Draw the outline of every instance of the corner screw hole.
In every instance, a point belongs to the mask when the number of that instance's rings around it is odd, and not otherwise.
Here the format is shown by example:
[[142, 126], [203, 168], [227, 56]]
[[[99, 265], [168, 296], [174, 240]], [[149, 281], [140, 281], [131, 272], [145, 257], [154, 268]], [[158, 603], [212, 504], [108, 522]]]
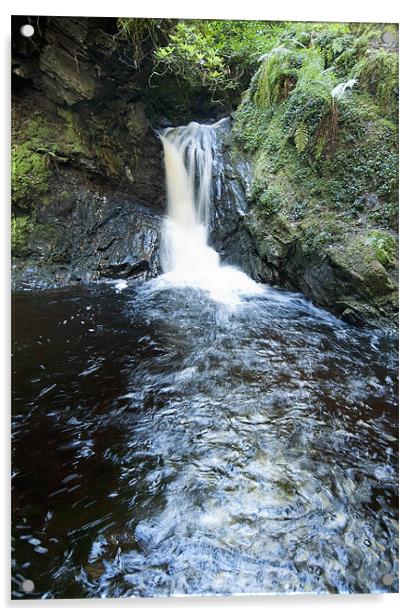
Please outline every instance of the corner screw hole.
[[22, 588], [24, 592], [29, 593], [33, 592], [33, 591], [35, 587], [33, 580], [27, 579], [22, 582]]
[[396, 39], [393, 33], [389, 31], [384, 31], [381, 37], [382, 41], [385, 45], [393, 45], [396, 41]]
[[29, 38], [33, 36], [34, 32], [34, 28], [32, 25], [28, 24], [25, 24], [21, 26], [20, 31], [21, 35], [27, 38]]
[[393, 584], [394, 580], [394, 578], [392, 574], [388, 573], [382, 576], [382, 583], [386, 586], [390, 586]]

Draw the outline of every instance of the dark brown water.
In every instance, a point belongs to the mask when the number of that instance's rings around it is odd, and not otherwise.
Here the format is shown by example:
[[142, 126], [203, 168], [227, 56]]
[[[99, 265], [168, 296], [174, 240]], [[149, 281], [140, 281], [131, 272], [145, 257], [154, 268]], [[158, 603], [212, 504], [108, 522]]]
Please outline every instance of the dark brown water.
[[[313, 592], [385, 592], [398, 591], [397, 532], [397, 339], [391, 334], [356, 329], [311, 306], [297, 294], [274, 291], [248, 298], [232, 311], [213, 302], [196, 289], [165, 288], [151, 283], [123, 290], [107, 285], [14, 294], [13, 495], [13, 597], [113, 597], [139, 595]], [[36, 587], [31, 594], [22, 592], [22, 580], [31, 579]], [[383, 586], [382, 576], [392, 572], [394, 585]]]

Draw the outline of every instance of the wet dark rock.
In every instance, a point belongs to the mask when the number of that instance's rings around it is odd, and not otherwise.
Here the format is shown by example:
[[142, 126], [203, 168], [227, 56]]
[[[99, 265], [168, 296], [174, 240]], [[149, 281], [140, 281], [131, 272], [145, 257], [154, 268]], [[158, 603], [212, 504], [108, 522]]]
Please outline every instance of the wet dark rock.
[[251, 172], [250, 165], [246, 159], [233, 151], [230, 132], [231, 126], [231, 119], [226, 119], [217, 131], [213, 171], [213, 204], [210, 223], [210, 240], [223, 259], [230, 262], [237, 262], [241, 265], [241, 255], [244, 254], [249, 261], [255, 251], [253, 239], [249, 234], [244, 235], [242, 224], [248, 211], [247, 194], [251, 185]]
[[30, 234], [25, 253], [15, 257], [13, 265], [13, 287], [19, 289], [57, 286], [85, 281], [125, 278], [144, 279], [156, 276], [160, 272], [159, 251], [161, 215], [128, 196], [79, 183], [79, 176], [68, 173], [62, 179], [61, 189], [65, 188], [65, 199], [52, 201], [40, 208], [38, 216], [39, 221]]
[[[22, 160], [21, 168], [16, 166], [16, 187], [24, 186], [28, 176], [33, 178], [33, 191], [14, 190], [12, 205], [14, 216], [29, 215], [30, 230], [14, 251], [13, 275], [15, 287], [46, 286], [80, 280], [117, 277], [142, 278], [157, 275], [160, 216], [165, 202], [163, 152], [160, 140], [147, 119], [141, 99], [148, 76], [148, 67], [143, 66], [139, 72], [123, 58], [123, 47], [114, 30], [115, 20], [59, 17], [31, 18], [36, 30], [32, 42], [19, 35], [19, 26], [28, 19], [16, 16], [13, 20], [13, 143], [18, 161]], [[39, 157], [43, 157], [44, 172], [38, 177]]]
[[361, 198], [360, 203], [363, 205], [367, 208], [374, 208], [378, 206], [380, 202], [380, 200], [377, 194], [369, 193], [367, 193]]

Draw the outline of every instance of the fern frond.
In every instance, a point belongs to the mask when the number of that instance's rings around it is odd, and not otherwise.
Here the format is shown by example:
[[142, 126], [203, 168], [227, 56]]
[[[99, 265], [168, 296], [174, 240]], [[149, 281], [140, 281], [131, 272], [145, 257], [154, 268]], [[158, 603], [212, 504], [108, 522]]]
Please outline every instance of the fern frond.
[[301, 153], [306, 149], [309, 139], [308, 131], [307, 127], [305, 123], [301, 122], [295, 129], [294, 138], [296, 148], [299, 153]]

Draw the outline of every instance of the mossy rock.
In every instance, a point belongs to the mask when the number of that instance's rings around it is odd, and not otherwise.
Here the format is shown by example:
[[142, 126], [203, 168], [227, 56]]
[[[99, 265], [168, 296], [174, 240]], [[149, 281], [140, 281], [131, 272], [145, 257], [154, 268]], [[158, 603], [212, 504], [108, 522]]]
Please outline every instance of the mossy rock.
[[42, 196], [48, 190], [48, 183], [51, 173], [48, 157], [45, 153], [41, 153], [33, 149], [33, 145], [29, 142], [25, 142], [20, 144], [16, 143], [12, 146], [12, 174], [11, 178], [12, 182], [12, 204], [17, 206], [24, 210], [30, 210], [34, 202]]
[[114, 152], [110, 147], [96, 148], [96, 155], [98, 160], [100, 161], [104, 168], [106, 173], [110, 176], [114, 177], [118, 177], [123, 170], [123, 164], [121, 160]]
[[28, 245], [28, 238], [33, 228], [33, 220], [28, 216], [23, 216], [15, 217], [13, 216], [11, 220], [11, 250], [13, 256], [24, 256], [29, 253], [27, 245]]
[[78, 155], [82, 155], [87, 157], [91, 155], [90, 150], [83, 135], [85, 134], [79, 122], [78, 115], [73, 110], [69, 109], [59, 108], [57, 112], [64, 122], [63, 139], [63, 149], [69, 156]]
[[21, 112], [19, 116], [14, 115], [14, 120], [12, 126], [12, 205], [23, 210], [34, 210], [48, 191], [52, 175], [58, 169], [60, 164], [66, 163], [76, 149], [80, 150], [74, 142], [75, 129], [72, 124], [61, 120], [58, 116], [49, 115], [35, 110], [29, 118]]
[[397, 287], [384, 267], [375, 256], [372, 248], [366, 244], [365, 237], [360, 237], [330, 250], [332, 262], [337, 266], [342, 268], [357, 280], [357, 291], [365, 292], [370, 297], [384, 296], [395, 291]]
[[256, 239], [256, 243], [259, 254], [263, 257], [267, 257], [268, 261], [277, 264], [285, 257], [292, 243], [298, 238], [288, 222], [285, 218], [274, 215], [267, 216], [263, 211], [260, 217], [257, 212], [253, 211], [246, 220], [245, 224], [251, 235]]

